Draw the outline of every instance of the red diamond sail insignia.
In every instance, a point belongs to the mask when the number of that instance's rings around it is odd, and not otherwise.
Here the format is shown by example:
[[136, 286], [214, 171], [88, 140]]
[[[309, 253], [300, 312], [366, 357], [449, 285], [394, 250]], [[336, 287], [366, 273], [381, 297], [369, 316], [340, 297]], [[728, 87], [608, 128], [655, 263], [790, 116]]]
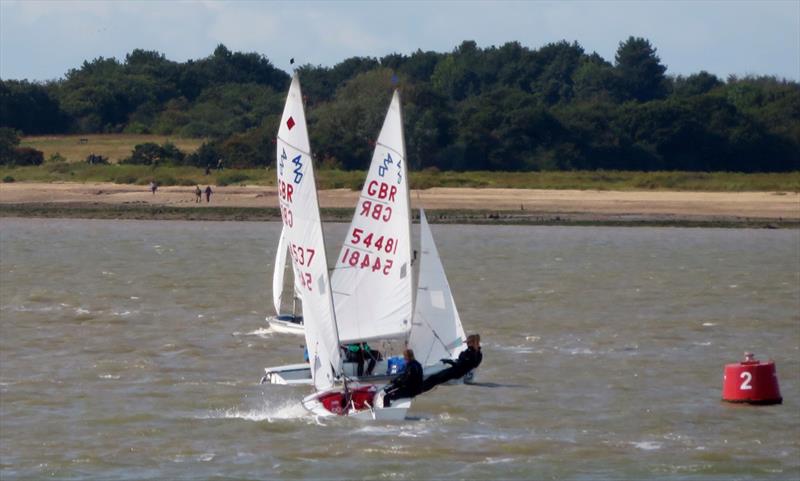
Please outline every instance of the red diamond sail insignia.
[[295, 124], [295, 122], [291, 116], [287, 121], [286, 123], [289, 130], [291, 130]]

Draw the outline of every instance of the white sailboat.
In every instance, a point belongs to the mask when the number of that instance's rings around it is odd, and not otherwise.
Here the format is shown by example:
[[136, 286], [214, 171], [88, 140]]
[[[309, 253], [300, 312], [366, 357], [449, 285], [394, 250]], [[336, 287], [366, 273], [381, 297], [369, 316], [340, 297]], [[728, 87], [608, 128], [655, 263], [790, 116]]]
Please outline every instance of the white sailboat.
[[[441, 359], [456, 359], [461, 352], [466, 349], [466, 336], [445, 271], [428, 222], [424, 210], [420, 209], [420, 255], [418, 261], [418, 286], [411, 332], [408, 344], [414, 351], [417, 359], [423, 366], [425, 377], [448, 367]], [[269, 368], [264, 379], [277, 384], [311, 384], [310, 369], [307, 364], [294, 364], [277, 368]], [[447, 382], [449, 384], [474, 381], [476, 370], [472, 370], [460, 380]]]
[[[386, 114], [359, 199], [331, 278], [340, 341], [343, 345], [377, 340], [406, 342], [410, 328], [413, 309], [413, 290], [411, 260], [410, 204], [401, 107], [399, 92], [395, 91]], [[294, 384], [309, 382], [310, 374], [305, 374], [295, 365], [266, 368], [263, 381], [280, 384]], [[372, 375], [359, 377], [362, 381], [381, 382], [389, 378], [390, 368], [388, 359], [376, 360]], [[352, 378], [358, 377], [357, 361], [343, 363], [344, 374]]]
[[303, 335], [304, 331], [302, 316], [297, 314], [296, 307], [297, 307], [298, 291], [293, 278], [292, 303], [292, 310], [291, 314], [285, 313], [281, 313], [281, 309], [283, 301], [284, 280], [287, 252], [287, 246], [284, 230], [282, 230], [279, 240], [274, 266], [272, 287], [273, 293], [273, 302], [276, 314], [273, 316], [268, 316], [266, 320], [272, 330], [279, 333]]
[[294, 274], [300, 286], [300, 297], [303, 305], [306, 343], [310, 361], [310, 371], [315, 393], [303, 399], [304, 408], [319, 416], [345, 415], [367, 419], [403, 419], [411, 400], [398, 400], [390, 408], [383, 408], [381, 402], [375, 403], [376, 386], [348, 386], [343, 374], [339, 335], [330, 284], [313, 166], [311, 157], [299, 80], [296, 74], [292, 80], [278, 133], [277, 145], [279, 201], [286, 239], [291, 255]]

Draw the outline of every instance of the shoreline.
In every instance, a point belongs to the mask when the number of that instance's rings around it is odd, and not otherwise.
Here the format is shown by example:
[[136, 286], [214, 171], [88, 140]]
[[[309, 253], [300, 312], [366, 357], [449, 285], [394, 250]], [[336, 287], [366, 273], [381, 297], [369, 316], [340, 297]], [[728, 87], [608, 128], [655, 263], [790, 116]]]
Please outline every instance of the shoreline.
[[[432, 223], [503, 225], [571, 225], [800, 228], [800, 192], [735, 192], [556, 190], [475, 188], [432, 188], [411, 191], [411, 209], [425, 208]], [[280, 221], [276, 188], [267, 186], [237, 186], [215, 187], [210, 201], [195, 202], [194, 187], [171, 186], [159, 188], [154, 195], [145, 186], [104, 183], [0, 183], [0, 217], [68, 218], [239, 221]], [[350, 222], [359, 193], [348, 189], [333, 189], [319, 191], [322, 219], [326, 222]]]
[[[800, 228], [800, 219], [783, 219], [725, 216], [644, 214], [612, 214], [548, 212], [525, 213], [491, 210], [457, 209], [425, 209], [430, 224], [443, 224], [557, 226], [680, 227], [711, 228]], [[281, 222], [280, 211], [276, 208], [260, 207], [175, 207], [155, 205], [120, 205], [93, 203], [34, 203], [12, 204], [2, 203], [0, 207], [0, 218], [96, 219], [101, 220], [152, 220]], [[343, 208], [321, 208], [322, 222], [349, 223], [355, 209]], [[415, 213], [411, 222], [418, 223], [419, 215]]]

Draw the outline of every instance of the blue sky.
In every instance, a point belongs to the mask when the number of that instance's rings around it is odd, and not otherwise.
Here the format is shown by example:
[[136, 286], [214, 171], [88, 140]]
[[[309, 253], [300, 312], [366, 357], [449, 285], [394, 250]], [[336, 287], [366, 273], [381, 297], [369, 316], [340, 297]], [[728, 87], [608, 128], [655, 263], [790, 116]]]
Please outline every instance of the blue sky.
[[475, 40], [481, 48], [516, 41], [532, 49], [557, 40], [578, 41], [587, 52], [595, 51], [611, 62], [620, 41], [632, 35], [650, 39], [669, 74], [692, 74], [704, 69], [725, 78], [730, 74], [774, 75], [800, 81], [800, 0], [758, 1], [511, 1], [440, 1], [436, 2], [346, 1], [172, 1], [140, 0], [136, 1], [0, 0], [0, 78], [42, 80], [59, 78], [85, 60], [103, 56], [121, 59], [135, 47], [159, 51], [175, 62], [208, 56], [220, 42], [232, 50], [263, 53], [279, 68], [290, 71], [289, 58], [295, 57], [299, 63], [330, 66], [352, 56], [380, 57], [392, 52], [408, 54], [418, 49], [448, 52], [465, 40]]

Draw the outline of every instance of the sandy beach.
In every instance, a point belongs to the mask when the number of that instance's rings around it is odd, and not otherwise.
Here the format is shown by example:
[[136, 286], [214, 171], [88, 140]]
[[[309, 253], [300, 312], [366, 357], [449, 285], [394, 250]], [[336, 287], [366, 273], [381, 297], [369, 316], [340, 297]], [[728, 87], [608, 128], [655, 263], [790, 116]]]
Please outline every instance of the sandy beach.
[[[714, 219], [745, 219], [800, 221], [800, 195], [796, 192], [706, 192], [559, 190], [445, 188], [411, 191], [412, 208], [421, 207], [432, 210], [476, 211], [495, 211], [504, 216], [562, 215], [586, 219], [633, 218], [643, 219], [662, 218], [691, 220]], [[238, 186], [214, 187], [210, 202], [196, 202], [194, 188], [182, 186], [160, 187], [153, 195], [146, 186], [103, 183], [9, 183], [0, 185], [0, 206], [32, 204], [65, 208], [71, 205], [113, 206], [120, 208], [127, 206], [146, 206], [206, 208], [221, 207], [250, 208], [274, 208], [277, 204], [275, 188], [262, 186]], [[359, 192], [344, 189], [320, 191], [320, 207], [353, 209]]]

